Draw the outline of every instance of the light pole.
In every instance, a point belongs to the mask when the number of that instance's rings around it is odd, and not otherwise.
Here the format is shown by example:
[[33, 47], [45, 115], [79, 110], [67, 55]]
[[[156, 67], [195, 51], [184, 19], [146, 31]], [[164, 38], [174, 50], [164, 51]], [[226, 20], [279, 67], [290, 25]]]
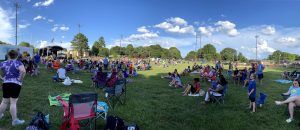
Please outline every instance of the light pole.
[[18, 36], [18, 8], [20, 8], [20, 5], [17, 1], [14, 5], [16, 10], [15, 15], [16, 19], [16, 23], [14, 24], [16, 24], [15, 33], [15, 45], [17, 45], [18, 38], [17, 40]]
[[257, 61], [257, 47], [259, 35], [257, 35], [255, 36], [256, 40], [256, 63]]

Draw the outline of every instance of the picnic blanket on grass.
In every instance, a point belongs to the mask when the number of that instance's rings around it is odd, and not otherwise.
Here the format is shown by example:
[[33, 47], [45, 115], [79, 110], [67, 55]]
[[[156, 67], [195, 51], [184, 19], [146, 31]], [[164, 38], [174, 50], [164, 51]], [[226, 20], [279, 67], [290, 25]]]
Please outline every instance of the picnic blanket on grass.
[[49, 95], [48, 97], [50, 105], [51, 106], [61, 106], [61, 104], [57, 101], [56, 97], [59, 96], [61, 96], [64, 101], [69, 102], [69, 95], [70, 97], [71, 93], [62, 93], [62, 94], [54, 96]]
[[292, 83], [293, 81], [283, 79], [279, 79], [277, 80], [273, 80], [276, 82], [284, 84]]

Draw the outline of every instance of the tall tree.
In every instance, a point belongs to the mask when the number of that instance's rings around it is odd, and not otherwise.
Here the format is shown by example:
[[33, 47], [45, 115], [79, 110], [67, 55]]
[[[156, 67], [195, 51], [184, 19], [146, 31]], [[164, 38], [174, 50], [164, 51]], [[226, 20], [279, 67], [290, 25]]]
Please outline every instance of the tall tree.
[[93, 45], [91, 49], [91, 53], [96, 56], [98, 56], [99, 53], [99, 49], [97, 48]]
[[18, 44], [18, 46], [29, 47], [33, 47], [29, 44], [31, 43], [26, 42], [22, 42]]
[[94, 42], [94, 46], [99, 49], [101, 48], [106, 47], [106, 46], [105, 42], [104, 37], [101, 36], [98, 40]]
[[182, 58], [181, 55], [180, 51], [175, 47], [171, 47], [170, 49], [169, 47], [169, 53], [170, 53], [169, 57], [172, 58], [178, 59]]
[[99, 49], [99, 56], [104, 57], [108, 57], [109, 55], [109, 50], [110, 49], [106, 48], [103, 47]]
[[84, 34], [80, 33], [78, 33], [78, 34], [74, 36], [73, 40], [71, 41], [71, 45], [74, 49], [74, 50], [78, 51], [79, 55], [82, 56], [83, 56], [84, 51], [87, 51], [89, 48], [88, 43], [88, 39]]
[[6, 42], [0, 41], [0, 44], [8, 44]]
[[134, 48], [132, 44], [128, 44], [125, 50], [125, 54], [129, 56], [127, 57], [133, 57]]
[[237, 51], [235, 49], [231, 48], [225, 48], [220, 52], [221, 56], [221, 59], [224, 60], [235, 61], [237, 58]]
[[245, 62], [247, 62], [247, 58], [240, 52], [239, 52], [237, 57], [238, 59], [238, 61]]
[[216, 54], [217, 52], [215, 47], [211, 44], [206, 44], [206, 45], [202, 47], [204, 48], [199, 49], [198, 52], [199, 53], [203, 55], [203, 59], [204, 58], [209, 61], [210, 61], [216, 58]]
[[195, 59], [196, 56], [197, 58], [198, 53], [194, 51], [190, 51], [185, 58], [186, 60], [190, 60]]

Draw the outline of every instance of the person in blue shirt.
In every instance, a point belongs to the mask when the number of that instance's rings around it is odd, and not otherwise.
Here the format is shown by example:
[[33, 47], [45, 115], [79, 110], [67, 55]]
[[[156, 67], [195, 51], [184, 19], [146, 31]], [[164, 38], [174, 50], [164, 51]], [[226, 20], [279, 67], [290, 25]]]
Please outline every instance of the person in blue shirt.
[[249, 83], [248, 88], [248, 94], [250, 102], [249, 107], [250, 110], [252, 106], [252, 112], [253, 114], [256, 110], [256, 102], [255, 104], [256, 96], [256, 83], [254, 77], [254, 75], [252, 75], [251, 74]]
[[36, 55], [34, 57], [34, 64], [39, 64], [40, 62], [40, 57], [38, 53], [36, 53]]
[[260, 85], [262, 84], [263, 75], [263, 71], [265, 67], [260, 60], [259, 62], [257, 70], [257, 73], [255, 74], [257, 74]]
[[287, 97], [289, 94], [289, 98], [284, 101], [275, 101], [276, 106], [277, 105], [288, 104], [288, 108], [290, 116], [286, 121], [288, 123], [290, 123], [293, 119], [294, 112], [294, 108], [297, 106], [300, 106], [300, 92], [299, 81], [295, 80], [293, 83], [293, 86], [290, 87], [288, 91], [288, 92], [282, 94], [282, 95], [286, 95]]
[[108, 68], [109, 61], [107, 57], [106, 56], [103, 60], [104, 69], [107, 70]]

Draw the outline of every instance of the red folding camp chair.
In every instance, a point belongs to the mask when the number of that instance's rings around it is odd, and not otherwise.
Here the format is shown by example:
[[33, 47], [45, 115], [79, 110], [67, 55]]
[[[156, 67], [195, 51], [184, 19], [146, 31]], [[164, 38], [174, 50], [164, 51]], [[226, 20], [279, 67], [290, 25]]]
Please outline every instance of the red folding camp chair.
[[60, 128], [62, 130], [79, 130], [80, 128], [79, 122], [84, 120], [88, 120], [87, 124], [86, 125], [90, 124], [90, 129], [92, 129], [92, 121], [94, 121], [94, 129], [96, 129], [96, 120], [97, 110], [96, 112], [97, 104], [97, 100], [98, 96], [97, 93], [82, 93], [78, 94], [72, 94], [69, 98], [69, 103], [64, 102], [60, 96], [57, 97], [57, 100], [63, 105], [64, 113], [63, 122]]

